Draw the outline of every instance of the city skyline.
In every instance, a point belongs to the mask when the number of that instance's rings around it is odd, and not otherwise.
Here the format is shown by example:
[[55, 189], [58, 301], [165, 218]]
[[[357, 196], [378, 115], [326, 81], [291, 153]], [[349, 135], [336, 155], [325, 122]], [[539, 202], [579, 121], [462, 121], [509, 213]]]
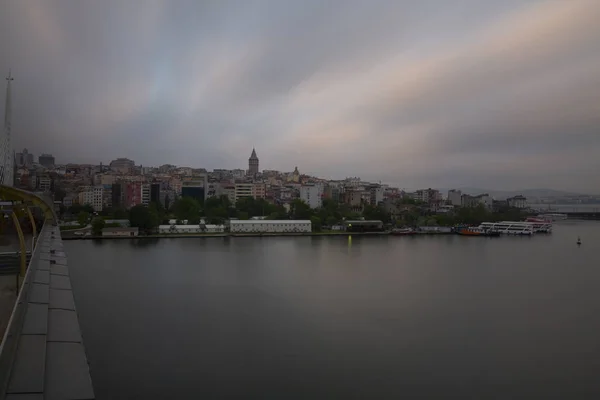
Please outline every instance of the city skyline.
[[310, 1], [301, 4], [250, 2], [238, 8], [225, 1], [210, 5], [160, 1], [130, 2], [74, 3], [66, 1], [24, 1], [8, 3], [0, 18], [0, 26], [11, 40], [0, 42], [2, 76], [13, 70], [12, 144], [15, 152], [35, 142], [34, 154], [51, 153], [59, 160], [91, 164], [126, 156], [143, 165], [179, 164], [209, 169], [245, 167], [250, 149], [256, 145], [261, 169], [292, 170], [297, 164], [306, 174], [340, 179], [349, 175], [405, 187], [492, 187], [509, 190], [535, 186], [594, 194], [600, 186], [600, 153], [598, 96], [600, 85], [599, 3], [592, 0], [508, 2], [465, 1], [459, 5], [440, 2], [333, 2], [324, 7]]

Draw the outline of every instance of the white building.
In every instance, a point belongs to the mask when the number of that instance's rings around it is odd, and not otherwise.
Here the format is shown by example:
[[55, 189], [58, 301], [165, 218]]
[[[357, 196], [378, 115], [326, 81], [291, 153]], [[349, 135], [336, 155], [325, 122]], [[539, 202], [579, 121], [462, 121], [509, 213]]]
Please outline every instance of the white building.
[[459, 190], [449, 190], [448, 193], [448, 200], [452, 206], [461, 206], [461, 200], [462, 192]]
[[312, 231], [311, 220], [230, 220], [230, 232], [233, 233], [308, 233]]
[[303, 201], [307, 204], [313, 209], [318, 208], [322, 206], [322, 202], [323, 188], [321, 185], [302, 185], [299, 190], [300, 198]]
[[199, 234], [204, 233], [225, 233], [225, 225], [213, 225], [209, 224], [203, 225], [177, 225], [171, 224], [169, 225], [159, 225], [159, 234], [183, 234], [190, 233], [188, 234], [197, 233]]
[[93, 187], [85, 187], [79, 194], [79, 204], [84, 205], [88, 204], [93, 207], [94, 211], [98, 212], [102, 211], [103, 207], [103, 194], [104, 190], [103, 186], [97, 186]]
[[384, 198], [385, 188], [381, 186], [373, 186], [369, 188], [370, 194], [370, 204], [374, 206], [376, 206], [380, 204], [380, 203], [384, 201]]
[[509, 207], [513, 207], [521, 209], [523, 209], [527, 208], [527, 204], [526, 197], [525, 197], [521, 195], [518, 195], [507, 199], [507, 203]]
[[145, 183], [147, 184], [142, 184], [141, 189], [141, 203], [144, 205], [148, 205], [150, 204], [151, 196], [151, 188], [150, 184]]

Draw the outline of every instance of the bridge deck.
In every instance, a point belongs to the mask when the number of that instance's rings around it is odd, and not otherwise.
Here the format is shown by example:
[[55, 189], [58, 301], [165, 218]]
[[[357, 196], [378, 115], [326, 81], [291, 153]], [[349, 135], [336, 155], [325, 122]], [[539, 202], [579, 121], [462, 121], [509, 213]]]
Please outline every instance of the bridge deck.
[[[21, 292], [18, 307], [24, 307], [24, 315], [20, 332], [9, 333], [17, 343], [6, 394], [6, 399], [95, 399], [74, 301], [67, 262], [58, 228], [47, 223], [42, 232]], [[18, 324], [18, 320], [11, 323]]]

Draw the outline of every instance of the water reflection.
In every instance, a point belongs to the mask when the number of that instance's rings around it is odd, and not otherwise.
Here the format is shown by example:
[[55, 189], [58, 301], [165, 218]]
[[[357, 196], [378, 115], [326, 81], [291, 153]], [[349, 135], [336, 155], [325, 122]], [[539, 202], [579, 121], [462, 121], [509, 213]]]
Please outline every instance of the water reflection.
[[127, 240], [132, 247], [140, 248], [153, 247], [154, 247], [159, 243], [160, 239], [158, 238], [142, 238], [138, 239], [131, 239]]

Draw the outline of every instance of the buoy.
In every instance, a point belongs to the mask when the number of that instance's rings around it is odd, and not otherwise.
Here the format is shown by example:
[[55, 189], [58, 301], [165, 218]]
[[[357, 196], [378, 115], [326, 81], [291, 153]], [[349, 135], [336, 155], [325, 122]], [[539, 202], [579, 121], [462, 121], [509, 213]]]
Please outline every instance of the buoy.
[[580, 238], [578, 237], [577, 241], [577, 245], [581, 245], [581, 243], [582, 243]]

